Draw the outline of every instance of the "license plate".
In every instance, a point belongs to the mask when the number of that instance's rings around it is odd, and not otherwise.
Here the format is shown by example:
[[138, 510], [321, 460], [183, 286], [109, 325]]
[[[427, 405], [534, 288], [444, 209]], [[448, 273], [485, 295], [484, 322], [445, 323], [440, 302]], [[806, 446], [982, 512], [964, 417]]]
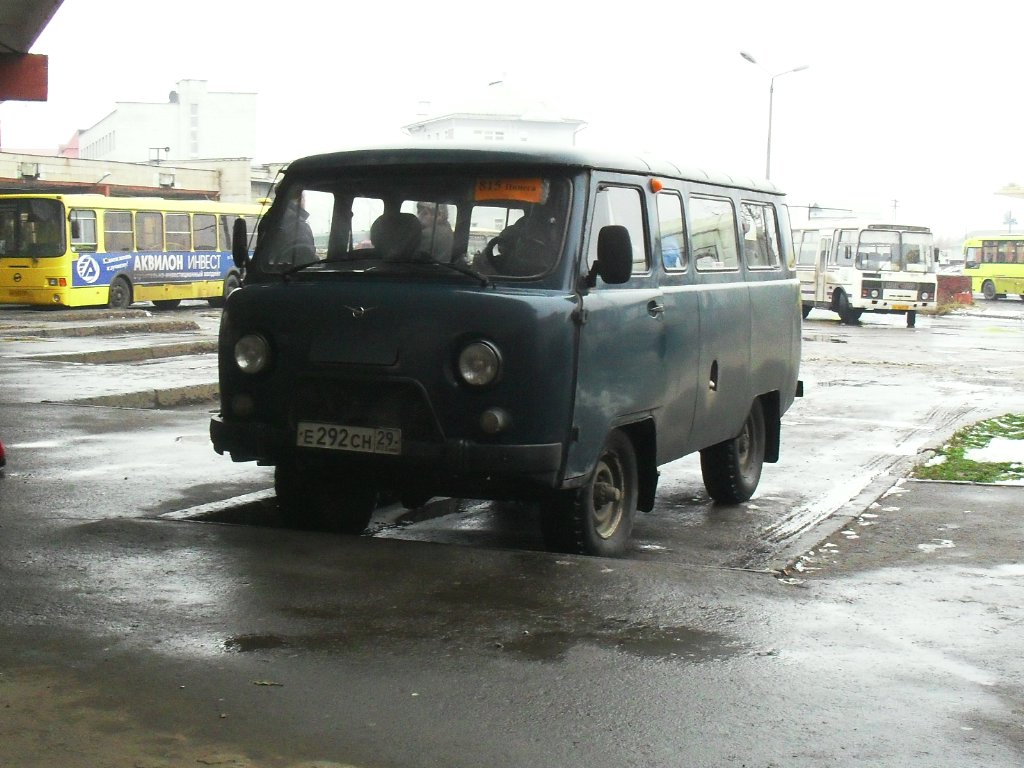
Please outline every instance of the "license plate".
[[910, 309], [909, 305], [905, 304], [894, 304], [892, 309], [899, 311], [905, 311]]
[[312, 422], [299, 422], [297, 434], [297, 446], [354, 452], [401, 455], [401, 429], [355, 427]]

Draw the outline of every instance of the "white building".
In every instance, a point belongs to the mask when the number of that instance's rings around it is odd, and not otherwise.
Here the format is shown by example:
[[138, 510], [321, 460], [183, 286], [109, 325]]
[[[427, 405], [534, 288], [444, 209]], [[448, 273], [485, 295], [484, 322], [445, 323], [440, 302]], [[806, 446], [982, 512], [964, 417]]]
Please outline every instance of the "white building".
[[90, 128], [79, 131], [76, 137], [79, 157], [83, 159], [132, 162], [171, 162], [215, 158], [254, 157], [256, 144], [256, 93], [208, 92], [206, 80], [180, 80], [166, 103], [117, 102], [114, 111]]
[[559, 116], [542, 102], [529, 98], [503, 81], [496, 81], [459, 104], [437, 110], [429, 104], [421, 104], [421, 119], [402, 128], [411, 137], [425, 140], [452, 141], [461, 143], [488, 142], [511, 144], [527, 143], [571, 146], [575, 144], [575, 135], [587, 125], [583, 121]]

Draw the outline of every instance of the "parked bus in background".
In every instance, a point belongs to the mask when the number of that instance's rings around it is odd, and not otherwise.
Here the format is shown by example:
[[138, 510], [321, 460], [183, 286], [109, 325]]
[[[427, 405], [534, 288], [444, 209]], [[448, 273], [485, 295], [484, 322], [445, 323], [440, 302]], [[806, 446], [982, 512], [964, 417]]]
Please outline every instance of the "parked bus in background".
[[240, 283], [240, 272], [231, 259], [231, 232], [235, 218], [244, 217], [252, 233], [262, 207], [256, 204], [113, 197], [83, 194], [0, 195], [0, 304], [44, 305], [58, 307], [105, 306], [122, 309], [138, 301], [151, 301], [159, 309], [176, 307], [183, 299], [205, 299], [217, 307]]
[[[210, 422], [214, 449], [234, 459], [274, 466], [278, 506], [293, 524], [356, 534], [365, 528], [381, 495], [416, 508], [434, 496], [518, 500], [536, 508], [549, 548], [603, 556], [625, 553], [636, 511], [653, 509], [660, 465], [698, 451], [707, 494], [724, 505], [744, 502], [755, 492], [764, 463], [779, 459], [782, 417], [801, 390], [799, 288], [791, 260], [790, 227], [783, 195], [772, 185], [638, 158], [561, 149], [460, 147], [437, 142], [417, 147], [367, 149], [303, 158], [288, 166], [250, 259], [244, 222], [237, 222], [235, 258], [246, 269], [244, 287], [229, 297], [219, 336], [220, 413]], [[293, 207], [307, 212], [314, 238], [327, 248], [316, 252], [297, 237]], [[439, 217], [417, 217], [421, 208], [444, 206], [451, 233], [437, 249]], [[359, 247], [352, 229], [362, 226], [372, 212], [369, 247]]]
[[797, 272], [800, 277], [802, 312], [805, 319], [813, 307], [836, 312], [844, 324], [857, 324], [863, 312], [906, 314], [908, 328], [915, 325], [917, 311], [935, 311], [937, 304], [937, 283], [932, 232], [928, 227], [858, 222], [854, 218], [823, 221], [810, 220], [805, 226], [793, 229], [793, 242], [797, 257]]
[[1024, 236], [1011, 234], [1005, 235], [988, 235], [977, 238], [968, 238], [963, 245], [963, 253], [965, 261], [964, 274], [971, 277], [973, 292], [983, 294], [986, 299], [991, 300], [1005, 298], [1007, 294], [1015, 294], [1024, 301]]

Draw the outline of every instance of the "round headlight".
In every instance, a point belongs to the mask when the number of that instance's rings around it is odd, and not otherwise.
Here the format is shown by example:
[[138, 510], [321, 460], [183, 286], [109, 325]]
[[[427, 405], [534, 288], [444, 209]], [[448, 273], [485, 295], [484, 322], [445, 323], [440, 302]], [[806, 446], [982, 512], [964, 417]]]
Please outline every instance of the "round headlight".
[[501, 362], [500, 355], [495, 347], [487, 342], [478, 341], [469, 344], [463, 349], [458, 358], [458, 373], [465, 382], [473, 386], [484, 386], [494, 381], [499, 374]]
[[248, 334], [237, 341], [234, 348], [234, 356], [236, 364], [242, 373], [253, 374], [258, 373], [266, 368], [269, 360], [269, 344], [262, 336], [254, 334]]

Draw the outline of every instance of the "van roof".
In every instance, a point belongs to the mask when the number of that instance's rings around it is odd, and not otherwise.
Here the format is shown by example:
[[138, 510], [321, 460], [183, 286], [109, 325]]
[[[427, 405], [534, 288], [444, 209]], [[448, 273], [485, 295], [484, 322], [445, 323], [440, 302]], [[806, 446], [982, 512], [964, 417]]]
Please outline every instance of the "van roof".
[[547, 147], [536, 145], [509, 147], [496, 147], [445, 143], [366, 147], [298, 158], [289, 165], [286, 173], [314, 173], [358, 167], [413, 165], [451, 165], [465, 167], [481, 167], [511, 164], [631, 172], [653, 177], [663, 176], [781, 195], [782, 191], [769, 181], [709, 171], [654, 158], [568, 147]]

